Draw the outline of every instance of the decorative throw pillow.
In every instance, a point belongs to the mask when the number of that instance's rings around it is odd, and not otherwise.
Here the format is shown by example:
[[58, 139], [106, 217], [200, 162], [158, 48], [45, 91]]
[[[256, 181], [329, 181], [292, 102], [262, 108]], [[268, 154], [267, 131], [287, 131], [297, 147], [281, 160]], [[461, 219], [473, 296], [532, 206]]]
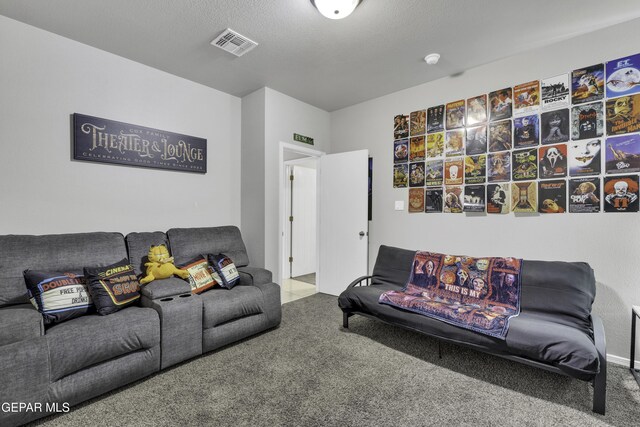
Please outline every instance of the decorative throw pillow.
[[93, 268], [85, 267], [84, 271], [89, 291], [99, 315], [106, 315], [114, 313], [121, 309], [134, 303], [140, 298], [140, 288], [138, 280], [134, 270], [128, 259], [125, 258], [119, 262], [105, 267], [97, 267]]
[[211, 271], [210, 267], [207, 261], [201, 256], [189, 261], [179, 268], [186, 270], [189, 274], [188, 280], [191, 286], [192, 293], [197, 294], [205, 291], [218, 284], [222, 283], [220, 277], [215, 271]]
[[240, 278], [236, 267], [230, 258], [223, 254], [214, 255], [208, 254], [208, 263], [213, 267], [214, 271], [218, 274], [221, 280], [220, 285], [225, 288], [230, 289], [238, 283]]
[[89, 313], [93, 307], [92, 300], [83, 276], [78, 274], [31, 270], [25, 270], [23, 273], [31, 302], [42, 315], [45, 325], [49, 325], [62, 322]]

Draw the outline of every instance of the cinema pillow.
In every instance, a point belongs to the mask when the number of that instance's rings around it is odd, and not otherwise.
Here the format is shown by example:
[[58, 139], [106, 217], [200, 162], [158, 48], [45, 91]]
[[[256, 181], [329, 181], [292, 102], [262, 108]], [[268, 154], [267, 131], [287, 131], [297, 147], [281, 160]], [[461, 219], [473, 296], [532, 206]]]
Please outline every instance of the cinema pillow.
[[25, 270], [23, 273], [29, 296], [31, 302], [42, 315], [45, 326], [62, 322], [89, 313], [93, 308], [92, 300], [83, 276], [78, 274], [32, 270]]
[[223, 254], [214, 255], [210, 253], [207, 258], [209, 263], [213, 269], [219, 276], [221, 280], [220, 285], [225, 288], [230, 289], [238, 283], [240, 278], [236, 267], [232, 260], [227, 256]]
[[183, 265], [178, 267], [189, 272], [189, 276], [188, 280], [191, 286], [192, 293], [196, 294], [201, 293], [211, 288], [216, 285], [221, 283], [221, 280], [219, 276], [215, 271], [211, 271], [210, 266], [203, 256], [199, 256], [187, 262]]
[[140, 288], [138, 280], [133, 267], [126, 258], [119, 262], [105, 267], [84, 267], [84, 273], [88, 288], [96, 308], [98, 314], [103, 315], [111, 314], [136, 302], [140, 297]]

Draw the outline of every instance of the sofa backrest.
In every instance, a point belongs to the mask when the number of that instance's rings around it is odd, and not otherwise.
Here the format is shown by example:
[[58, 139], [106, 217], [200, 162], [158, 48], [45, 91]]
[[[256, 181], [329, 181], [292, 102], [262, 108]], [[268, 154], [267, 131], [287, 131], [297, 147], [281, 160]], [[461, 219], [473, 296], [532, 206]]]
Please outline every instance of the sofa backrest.
[[[548, 318], [555, 322], [578, 328], [591, 336], [591, 323], [590, 316], [596, 290], [595, 279], [593, 271], [587, 263], [579, 262], [541, 261], [523, 260], [521, 279], [522, 286], [521, 301], [521, 312], [531, 314], [542, 318]], [[382, 245], [379, 250], [373, 272], [372, 284], [392, 284], [401, 287], [405, 285], [409, 277], [415, 251]]]
[[29, 269], [68, 272], [81, 272], [84, 267], [109, 265], [127, 257], [124, 236], [119, 233], [96, 232], [92, 233], [69, 234], [36, 236], [30, 235], [8, 235], [0, 236], [0, 306], [10, 305], [28, 302], [27, 290], [23, 276], [23, 271]]
[[372, 277], [372, 284], [377, 284], [394, 285], [403, 287], [406, 283], [410, 274], [414, 256], [416, 251], [412, 251], [404, 249], [389, 246], [381, 245], [377, 257], [374, 267]]
[[590, 317], [592, 305], [595, 298], [596, 290], [595, 276], [589, 264], [581, 262], [540, 261], [524, 260], [522, 268], [521, 281], [522, 285], [521, 302], [521, 312], [542, 316], [553, 316], [553, 321], [577, 328], [590, 335], [592, 334]]
[[164, 244], [171, 254], [171, 249], [169, 244], [167, 235], [163, 232], [132, 232], [127, 235], [125, 239], [130, 261], [134, 268], [136, 274], [139, 275], [147, 272], [144, 263], [148, 262], [148, 254], [150, 247]]
[[234, 226], [223, 226], [219, 227], [195, 228], [174, 228], [167, 231], [167, 235], [171, 246], [171, 252], [175, 259], [175, 264], [183, 264], [195, 257], [200, 255], [215, 254], [223, 253], [231, 258], [237, 267], [241, 267], [249, 265], [249, 261], [245, 246], [239, 229]]

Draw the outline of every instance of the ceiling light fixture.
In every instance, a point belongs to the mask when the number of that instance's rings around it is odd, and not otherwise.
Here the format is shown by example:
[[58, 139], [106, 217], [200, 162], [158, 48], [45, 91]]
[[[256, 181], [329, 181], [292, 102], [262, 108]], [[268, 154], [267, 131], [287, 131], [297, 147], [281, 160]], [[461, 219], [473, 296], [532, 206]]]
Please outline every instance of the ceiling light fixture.
[[311, 2], [318, 10], [322, 15], [330, 19], [341, 19], [349, 16], [362, 0], [311, 0]]
[[434, 53], [427, 55], [424, 59], [426, 63], [430, 65], [434, 65], [437, 64], [440, 58], [440, 55], [437, 53]]

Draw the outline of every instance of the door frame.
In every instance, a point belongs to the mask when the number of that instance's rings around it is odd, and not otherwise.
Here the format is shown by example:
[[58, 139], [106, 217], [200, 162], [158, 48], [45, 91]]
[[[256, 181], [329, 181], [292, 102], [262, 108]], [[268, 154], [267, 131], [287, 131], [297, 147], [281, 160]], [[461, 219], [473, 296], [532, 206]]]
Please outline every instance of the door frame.
[[[279, 192], [278, 249], [278, 280], [281, 285], [283, 278], [284, 251], [286, 246], [284, 244], [286, 221], [285, 215], [286, 211], [285, 188], [288, 182], [285, 171], [287, 165], [292, 164], [298, 159], [289, 160], [285, 162], [284, 157], [285, 151], [303, 155], [307, 158], [311, 157], [317, 160], [326, 154], [325, 152], [294, 144], [280, 141], [279, 146]], [[319, 227], [316, 227], [316, 262], [317, 270], [319, 270]], [[316, 190], [316, 216], [318, 222], [319, 220], [319, 199], [320, 183], [317, 178]], [[317, 161], [316, 174], [316, 178], [320, 173], [320, 163]], [[321, 273], [320, 271], [316, 271], [316, 284]]]

